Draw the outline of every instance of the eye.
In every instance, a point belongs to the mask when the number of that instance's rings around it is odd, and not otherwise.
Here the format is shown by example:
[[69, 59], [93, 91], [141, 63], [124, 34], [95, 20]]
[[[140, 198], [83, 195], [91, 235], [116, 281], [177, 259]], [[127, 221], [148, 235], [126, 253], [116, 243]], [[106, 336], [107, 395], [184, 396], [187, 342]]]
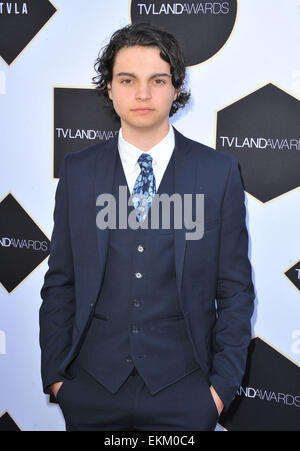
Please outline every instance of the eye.
[[129, 85], [133, 83], [133, 80], [131, 79], [121, 79], [120, 83], [125, 85]]
[[166, 81], [163, 79], [155, 79], [154, 82], [155, 85], [162, 85], [166, 84]]

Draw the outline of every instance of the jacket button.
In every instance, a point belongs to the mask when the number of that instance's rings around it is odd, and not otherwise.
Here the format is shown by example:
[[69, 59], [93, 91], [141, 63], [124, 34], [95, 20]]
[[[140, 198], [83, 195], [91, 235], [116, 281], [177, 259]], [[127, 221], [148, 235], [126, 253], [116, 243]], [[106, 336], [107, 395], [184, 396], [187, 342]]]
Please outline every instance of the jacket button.
[[140, 272], [136, 272], [138, 273], [135, 273], [135, 277], [139, 279], [143, 277], [143, 276]]
[[135, 299], [134, 298], [133, 303], [134, 307], [138, 308], [139, 307], [141, 306], [141, 302], [139, 300]]
[[132, 327], [131, 325], [131, 332], [135, 334], [138, 334], [141, 330], [141, 328], [136, 326], [137, 325], [133, 325]]
[[145, 356], [147, 355], [137, 355], [137, 359], [141, 360], [147, 357]]
[[137, 249], [140, 253], [144, 252], [144, 247], [142, 245], [138, 245]]

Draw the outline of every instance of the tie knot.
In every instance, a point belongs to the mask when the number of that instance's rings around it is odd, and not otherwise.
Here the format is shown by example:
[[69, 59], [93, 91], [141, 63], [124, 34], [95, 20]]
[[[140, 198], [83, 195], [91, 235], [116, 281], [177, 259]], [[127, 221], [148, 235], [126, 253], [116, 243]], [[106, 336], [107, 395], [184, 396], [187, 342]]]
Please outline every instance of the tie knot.
[[148, 171], [152, 170], [152, 156], [146, 153], [142, 153], [138, 159], [138, 162], [142, 171]]

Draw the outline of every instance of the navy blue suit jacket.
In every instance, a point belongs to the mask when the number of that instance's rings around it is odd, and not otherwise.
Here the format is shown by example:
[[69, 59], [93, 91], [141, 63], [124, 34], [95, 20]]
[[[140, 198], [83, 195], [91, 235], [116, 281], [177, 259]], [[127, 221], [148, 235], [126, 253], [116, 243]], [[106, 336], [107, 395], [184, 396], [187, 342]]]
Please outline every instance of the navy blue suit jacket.
[[[185, 227], [174, 231], [176, 277], [180, 304], [197, 361], [207, 375], [226, 407], [230, 404], [241, 382], [244, 373], [248, 347], [251, 337], [250, 319], [253, 311], [254, 292], [251, 277], [251, 268], [248, 256], [248, 237], [245, 219], [244, 192], [236, 158], [214, 150], [187, 138], [175, 130], [175, 192], [181, 195], [195, 193], [204, 194], [205, 221], [203, 238], [198, 240], [185, 240]], [[98, 297], [105, 268], [108, 245], [109, 230], [100, 230], [96, 224], [96, 216], [100, 207], [95, 206], [98, 194], [112, 192], [113, 173], [117, 151], [117, 137], [105, 143], [101, 143], [79, 152], [67, 154], [62, 165], [57, 190], [48, 269], [41, 292], [43, 302], [40, 309], [40, 341], [42, 352], [42, 379], [45, 393], [49, 393], [49, 384], [71, 377], [68, 368], [77, 355], [92, 318], [94, 304]]]

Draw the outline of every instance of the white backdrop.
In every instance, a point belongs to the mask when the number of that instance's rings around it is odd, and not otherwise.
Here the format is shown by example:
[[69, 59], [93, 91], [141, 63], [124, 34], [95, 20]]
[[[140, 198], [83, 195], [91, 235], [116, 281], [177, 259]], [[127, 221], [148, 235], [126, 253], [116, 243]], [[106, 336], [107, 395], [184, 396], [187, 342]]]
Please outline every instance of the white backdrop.
[[[91, 86], [91, 78], [95, 75], [93, 65], [99, 50], [106, 43], [112, 32], [129, 23], [129, 2], [125, 0], [88, 0], [53, 0], [58, 11], [10, 67], [0, 58], [0, 140], [1, 158], [0, 201], [10, 191], [50, 239], [53, 225], [54, 198], [57, 182], [53, 177], [53, 86], [80, 87]], [[193, 96], [192, 104], [171, 120], [180, 132], [211, 147], [215, 147], [216, 115], [218, 110], [270, 82], [298, 98], [300, 94], [300, 0], [240, 0], [237, 22], [229, 41], [217, 55], [204, 63], [188, 69], [187, 79]], [[295, 363], [300, 364], [300, 302], [299, 291], [282, 273], [300, 259], [299, 232], [300, 190], [299, 188], [262, 205], [252, 196], [246, 195], [247, 221], [250, 238], [249, 254], [253, 267], [253, 277], [257, 296], [255, 313], [253, 317], [253, 336], [259, 336]], [[46, 259], [10, 294], [0, 284], [0, 416], [7, 411], [22, 430], [64, 430], [64, 422], [58, 406], [49, 403], [48, 397], [43, 394], [40, 373], [40, 360], [38, 314], [41, 301], [40, 290], [47, 267]]]

